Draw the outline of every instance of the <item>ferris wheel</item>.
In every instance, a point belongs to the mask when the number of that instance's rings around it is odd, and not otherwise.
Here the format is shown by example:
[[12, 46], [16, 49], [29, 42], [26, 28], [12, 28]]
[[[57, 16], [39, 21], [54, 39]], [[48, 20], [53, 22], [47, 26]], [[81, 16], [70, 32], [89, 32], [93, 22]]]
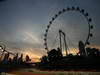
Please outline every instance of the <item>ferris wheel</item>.
[[[79, 26], [82, 26], [81, 23], [77, 24], [79, 25], [78, 27], [75, 28], [75, 25], [72, 30], [73, 30], [73, 34], [75, 29], [77, 30], [76, 28], [80, 29], [80, 28], [84, 28], [84, 30], [81, 32], [81, 35], [84, 35], [82, 34], [84, 31], [87, 31], [87, 32], [85, 32], [86, 33], [84, 37], [85, 37], [84, 44], [86, 48], [87, 45], [90, 45], [90, 42], [89, 42], [91, 38], [93, 36], [92, 29], [93, 29], [93, 25], [92, 25], [92, 19], [89, 17], [89, 14], [85, 10], [78, 7], [68, 7], [63, 9], [53, 16], [52, 19], [49, 21], [49, 24], [47, 26], [45, 31], [45, 34], [44, 34], [44, 46], [45, 46], [45, 49], [47, 51], [47, 54], [52, 48], [60, 47], [61, 48], [61, 46], [64, 46], [64, 44], [63, 45], [61, 45], [62, 44], [61, 36], [64, 39], [65, 47], [67, 47], [67, 49], [68, 49], [68, 47], [71, 47], [68, 45], [68, 41], [70, 41], [72, 44], [71, 44], [71, 46], [74, 44], [71, 42], [74, 41], [71, 39], [72, 36], [71, 37], [67, 36], [68, 33], [70, 34], [69, 32], [70, 32], [70, 28], [69, 31], [66, 31], [66, 30], [69, 30], [65, 28], [68, 28], [68, 25], [66, 25], [66, 26], [65, 25], [62, 27], [62, 26], [64, 24], [65, 21], [62, 20], [65, 20], [66, 18], [63, 18], [63, 19], [59, 19], [60, 17], [62, 17], [62, 16], [65, 17], [66, 15], [69, 15], [71, 12], [73, 16], [75, 12], [78, 16], [80, 16], [82, 19], [79, 18], [79, 22], [80, 20], [85, 19], [85, 21], [84, 22], [86, 22], [86, 24], [87, 26], [85, 26], [86, 27], [86, 29], [84, 27], [79, 27]], [[61, 42], [59, 44], [56, 44], [56, 46], [54, 44], [57, 41], [57, 39]], [[74, 19], [76, 20], [75, 18], [77, 18], [77, 16], [74, 16]], [[56, 35], [60, 35], [58, 39]], [[51, 38], [56, 39], [56, 41], [53, 40]], [[70, 19], [71, 16], [67, 18], [68, 21], [68, 18]], [[53, 46], [50, 45], [49, 43], [51, 43]], [[77, 42], [80, 41], [79, 39]], [[59, 21], [59, 22], [56, 22], [56, 21]], [[75, 21], [75, 23], [77, 22]], [[60, 26], [58, 26], [59, 24]], [[69, 27], [71, 27], [70, 25]], [[57, 32], [59, 33], [57, 34]], [[82, 42], [83, 40], [81, 40]], [[80, 32], [80, 31], [77, 31]], [[77, 34], [77, 33], [74, 33]], [[75, 36], [75, 35], [72, 35]], [[67, 13], [65, 14], [65, 13]], [[82, 23], [84, 23], [82, 22]], [[66, 33], [66, 32], [68, 32]], [[79, 36], [81, 36], [79, 35]], [[54, 37], [56, 37], [54, 38]], [[72, 12], [73, 12], [73, 13]], [[79, 14], [79, 15], [78, 14]], [[58, 20], [57, 19], [58, 19]], [[65, 23], [66, 24], [66, 23]], [[83, 25], [84, 26], [84, 25]], [[65, 26], [65, 27], [64, 26]], [[79, 28], [78, 27], [79, 27]], [[81, 29], [82, 30], [82, 29]], [[64, 30], [65, 30], [65, 31]], [[66, 36], [66, 37], [65, 36]], [[83, 38], [83, 37], [82, 37]], [[72, 40], [72, 41], [71, 41]], [[60, 44], [60, 45], [59, 45]], [[54, 46], [54, 47], [53, 47]], [[65, 49], [66, 49], [66, 48]], [[67, 50], [68, 51], [68, 50]], [[77, 52], [76, 52], [77, 53]]]
[[0, 43], [0, 54], [1, 52], [0, 58], [2, 59], [5, 53], [8, 53], [12, 55], [16, 55], [15, 54], [6, 50], [6, 45], [2, 43]]

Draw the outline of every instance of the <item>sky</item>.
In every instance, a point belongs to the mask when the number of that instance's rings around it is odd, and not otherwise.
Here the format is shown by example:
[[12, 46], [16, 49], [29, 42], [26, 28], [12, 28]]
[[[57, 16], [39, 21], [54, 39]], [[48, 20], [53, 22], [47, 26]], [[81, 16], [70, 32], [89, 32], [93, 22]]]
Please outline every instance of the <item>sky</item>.
[[[8, 51], [10, 51], [14, 53], [21, 53], [28, 54], [32, 57], [39, 57], [43, 55], [46, 55], [46, 50], [45, 52], [43, 43], [44, 44], [43, 40], [46, 27], [47, 26], [49, 22], [56, 13], [64, 8], [74, 6], [78, 6], [81, 8], [85, 9], [89, 14], [89, 15], [93, 20], [94, 21], [92, 23], [94, 27], [93, 32], [92, 30], [94, 36], [93, 37], [90, 41], [92, 46], [95, 47], [99, 48], [100, 46], [100, 34], [99, 36], [100, 28], [100, 7], [100, 0], [0, 0], [0, 37], [1, 45], [2, 43], [6, 45]], [[83, 40], [83, 37], [86, 39], [88, 28], [88, 27], [87, 23], [83, 17], [80, 13], [72, 12], [74, 13], [71, 12], [64, 14], [57, 19], [56, 20], [52, 26], [50, 30], [51, 33], [48, 34], [48, 39], [49, 39], [48, 43], [51, 44], [54, 38], [52, 36], [56, 35], [57, 33], [56, 31], [61, 28], [62, 29], [69, 34], [68, 38], [69, 37], [73, 43], [78, 43], [73, 39], [76, 38], [77, 38], [77, 42], [79, 38], [82, 38]], [[48, 46], [52, 47], [51, 45]], [[77, 27], [75, 26], [76, 24], [77, 26]], [[60, 24], [60, 28], [59, 26]], [[63, 29], [64, 28], [66, 29]], [[84, 36], [83, 35], [84, 33]], [[76, 37], [77, 36], [79, 37]], [[71, 37], [73, 38], [70, 38]]]

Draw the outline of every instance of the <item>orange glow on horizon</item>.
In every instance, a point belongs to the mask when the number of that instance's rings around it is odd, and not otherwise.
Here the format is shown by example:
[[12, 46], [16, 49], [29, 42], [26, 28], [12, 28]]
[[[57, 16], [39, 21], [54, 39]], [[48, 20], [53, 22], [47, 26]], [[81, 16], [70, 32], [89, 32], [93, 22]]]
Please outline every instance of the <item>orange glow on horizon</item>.
[[[31, 61], [29, 62], [39, 62], [41, 57], [42, 57], [42, 53], [40, 56], [38, 53], [37, 51], [37, 53], [33, 51], [35, 50], [30, 49], [26, 49], [28, 50], [23, 52], [25, 58], [26, 54], [27, 55], [30, 57]], [[31, 52], [31, 50], [32, 50], [32, 51]]]
[[[30, 58], [32, 63], [33, 62], [40, 62], [40, 58], [45, 55], [47, 55], [47, 53], [41, 48], [42, 49], [38, 48], [23, 48], [22, 51], [24, 52], [20, 52], [24, 54], [23, 59], [24, 57], [24, 61], [27, 54]], [[79, 52], [78, 48], [69, 48], [71, 49], [67, 50], [68, 54], [72, 54], [75, 55]], [[89, 45], [91, 46], [87, 46], [87, 47], [100, 49], [100, 46], [98, 45]], [[62, 55], [66, 55], [66, 53], [64, 49], [62, 53], [64, 54]], [[14, 56], [10, 56], [12, 60], [13, 57]], [[42, 52], [43, 50], [44, 52], [45, 53]], [[20, 56], [20, 55], [19, 54], [19, 56]]]

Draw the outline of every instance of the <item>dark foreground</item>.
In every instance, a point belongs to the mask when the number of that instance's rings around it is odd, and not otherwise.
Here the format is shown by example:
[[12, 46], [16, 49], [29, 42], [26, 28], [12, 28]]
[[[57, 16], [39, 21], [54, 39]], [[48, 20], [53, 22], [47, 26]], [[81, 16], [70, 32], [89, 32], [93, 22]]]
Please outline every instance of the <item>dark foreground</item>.
[[100, 57], [94, 56], [95, 57], [91, 57], [77, 56], [66, 56], [68, 57], [64, 57], [60, 59], [56, 59], [51, 62], [48, 62], [44, 61], [46, 62], [41, 62], [39, 65], [39, 69], [50, 70], [64, 70], [71, 71], [69, 70], [77, 71], [81, 70], [82, 71], [100, 71]]
[[100, 72], [93, 72], [87, 71], [89, 72], [79, 71], [43, 71], [31, 69], [26, 70], [28, 69], [25, 70], [24, 68], [23, 70], [17, 71], [6, 73], [6, 75], [100, 75]]

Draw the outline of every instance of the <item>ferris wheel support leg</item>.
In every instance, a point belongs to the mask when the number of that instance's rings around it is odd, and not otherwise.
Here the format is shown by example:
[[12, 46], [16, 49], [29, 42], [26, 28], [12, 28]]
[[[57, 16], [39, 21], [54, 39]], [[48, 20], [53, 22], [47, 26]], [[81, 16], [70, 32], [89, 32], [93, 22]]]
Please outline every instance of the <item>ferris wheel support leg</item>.
[[59, 30], [59, 34], [60, 44], [60, 49], [62, 53], [62, 43], [61, 34], [61, 30]]

